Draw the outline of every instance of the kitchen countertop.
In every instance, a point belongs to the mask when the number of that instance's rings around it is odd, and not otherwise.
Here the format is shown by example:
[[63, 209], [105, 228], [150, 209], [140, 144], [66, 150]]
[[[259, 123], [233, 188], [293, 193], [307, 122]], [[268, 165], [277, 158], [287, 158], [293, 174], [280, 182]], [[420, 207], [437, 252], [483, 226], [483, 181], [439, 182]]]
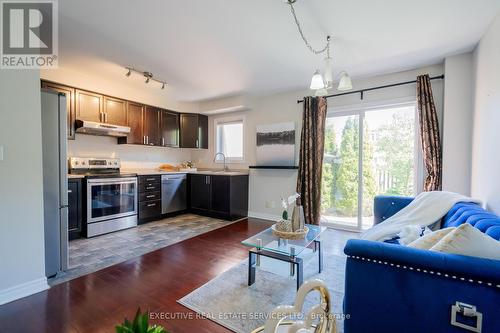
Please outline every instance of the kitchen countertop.
[[236, 176], [247, 175], [250, 173], [245, 170], [237, 170], [223, 171], [219, 169], [215, 170], [202, 170], [185, 172], [177, 171], [164, 171], [156, 169], [123, 169], [122, 172], [131, 173], [135, 173], [138, 175], [152, 175], [175, 174], [196, 174], [213, 175]]
[[68, 179], [81, 179], [85, 177], [85, 175], [69, 174], [68, 175]]
[[[213, 175], [230, 176], [234, 176], [249, 175], [249, 172], [245, 170], [237, 170], [223, 171], [219, 169], [215, 170], [202, 170], [185, 172], [177, 171], [164, 171], [156, 169], [122, 169], [121, 172], [126, 173], [137, 174], [138, 176], [145, 175], [157, 175], [180, 174], [192, 174]], [[85, 177], [85, 175], [72, 174], [68, 174], [68, 179], [81, 179]]]

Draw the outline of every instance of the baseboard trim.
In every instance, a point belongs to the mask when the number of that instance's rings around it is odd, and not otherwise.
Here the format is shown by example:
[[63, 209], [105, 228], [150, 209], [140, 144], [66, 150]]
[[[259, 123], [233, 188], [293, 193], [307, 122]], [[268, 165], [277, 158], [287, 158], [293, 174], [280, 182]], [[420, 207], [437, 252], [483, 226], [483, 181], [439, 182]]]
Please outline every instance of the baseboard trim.
[[249, 211], [248, 214], [249, 217], [273, 221], [277, 221], [281, 218], [280, 217], [279, 215], [275, 215], [257, 212], [253, 212]]
[[50, 287], [47, 283], [47, 279], [45, 277], [31, 281], [18, 285], [2, 290], [0, 290], [0, 305], [2, 305], [31, 295], [48, 289]]

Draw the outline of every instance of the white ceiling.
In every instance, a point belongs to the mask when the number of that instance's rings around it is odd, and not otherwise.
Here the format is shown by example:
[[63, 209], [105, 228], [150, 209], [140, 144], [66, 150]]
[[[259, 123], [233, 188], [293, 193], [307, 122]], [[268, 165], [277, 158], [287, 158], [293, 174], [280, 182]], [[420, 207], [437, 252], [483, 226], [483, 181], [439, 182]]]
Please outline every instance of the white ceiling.
[[[126, 82], [121, 64], [151, 71], [160, 78], [169, 82], [169, 88], [179, 100], [193, 101], [237, 94], [268, 94], [281, 91], [307, 88], [313, 69], [322, 67], [322, 56], [314, 56], [305, 47], [296, 29], [288, 6], [283, 0], [102, 0], [63, 0], [59, 2], [60, 18], [60, 65], [81, 69]], [[314, 46], [321, 47], [328, 33], [333, 36], [334, 72], [346, 69], [354, 78], [399, 71], [441, 62], [445, 56], [472, 50], [500, 9], [500, 1], [496, 0], [314, 0], [297, 0], [296, 9], [306, 34]]]

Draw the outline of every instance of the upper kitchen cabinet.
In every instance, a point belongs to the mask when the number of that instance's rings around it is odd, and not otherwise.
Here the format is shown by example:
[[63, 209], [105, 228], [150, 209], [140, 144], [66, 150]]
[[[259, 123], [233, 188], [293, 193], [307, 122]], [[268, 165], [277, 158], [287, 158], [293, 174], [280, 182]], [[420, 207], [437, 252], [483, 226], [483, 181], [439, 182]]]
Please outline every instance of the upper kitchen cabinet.
[[67, 112], [67, 135], [68, 139], [75, 140], [75, 125], [74, 127], [76, 117], [75, 108], [75, 90], [74, 88], [59, 84], [45, 81], [42, 81], [41, 86], [46, 89], [50, 89], [58, 92], [66, 94]]
[[197, 114], [180, 114], [180, 148], [197, 148], [208, 149], [208, 117], [203, 115]]
[[94, 93], [77, 89], [76, 90], [76, 119], [85, 121], [100, 122], [105, 122], [103, 108], [103, 96], [99, 94]]
[[126, 102], [127, 114], [127, 126], [130, 127], [130, 132], [126, 137], [118, 138], [118, 144], [145, 144], [145, 137], [143, 128], [144, 114], [145, 106], [141, 104], [132, 102]]
[[147, 106], [145, 107], [143, 127], [145, 139], [145, 144], [153, 146], [161, 146], [160, 123], [160, 110], [157, 108]]
[[127, 102], [124, 100], [114, 98], [106, 96], [104, 96], [104, 107], [103, 122], [115, 125], [127, 126]]
[[199, 143], [198, 148], [204, 149], [208, 149], [208, 116], [203, 115], [199, 114], [198, 117], [198, 135]]
[[161, 122], [160, 128], [161, 132], [161, 145], [167, 147], [179, 147], [179, 114], [177, 113], [166, 110], [161, 110], [160, 112]]

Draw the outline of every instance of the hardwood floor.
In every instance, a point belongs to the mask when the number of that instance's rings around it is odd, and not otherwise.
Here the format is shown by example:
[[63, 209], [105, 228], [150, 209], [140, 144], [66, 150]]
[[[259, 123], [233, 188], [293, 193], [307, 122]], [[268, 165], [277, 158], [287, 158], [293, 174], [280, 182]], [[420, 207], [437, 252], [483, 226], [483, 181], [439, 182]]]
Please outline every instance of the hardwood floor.
[[151, 321], [164, 326], [170, 333], [206, 333], [229, 332], [228, 330], [209, 320], [200, 318], [193, 312], [175, 302], [180, 298], [202, 285], [247, 257], [248, 249], [239, 242], [271, 225], [268, 221], [248, 219], [201, 235], [107, 268], [58, 285], [48, 290], [2, 306], [0, 306], [0, 332], [38, 333], [75, 332], [114, 332], [114, 326], [123, 321], [125, 317], [131, 319], [139, 306], [156, 314], [157, 318]]

